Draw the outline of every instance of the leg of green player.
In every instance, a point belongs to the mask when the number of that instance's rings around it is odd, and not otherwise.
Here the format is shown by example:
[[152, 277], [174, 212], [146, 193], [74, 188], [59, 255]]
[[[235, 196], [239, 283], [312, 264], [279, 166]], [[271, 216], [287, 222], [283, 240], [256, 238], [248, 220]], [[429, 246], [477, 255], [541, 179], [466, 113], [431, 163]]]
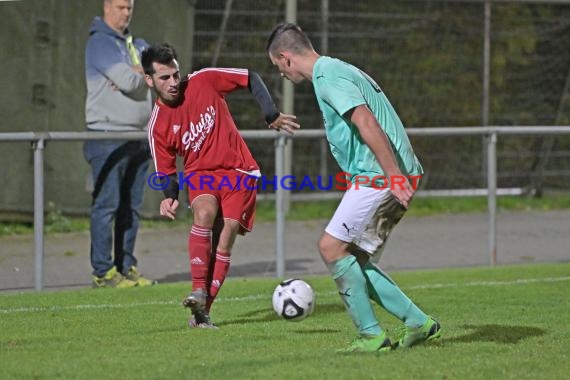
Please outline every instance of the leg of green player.
[[377, 266], [369, 262], [365, 264], [363, 269], [371, 298], [384, 308], [389, 312], [404, 322], [406, 326], [413, 327], [420, 327], [427, 321], [428, 316], [409, 299], [388, 275]]
[[388, 275], [375, 265], [371, 263], [367, 263], [364, 267], [364, 271], [367, 282], [369, 293], [374, 300], [388, 311], [404, 322], [406, 326], [401, 333], [399, 338], [395, 346], [400, 347], [408, 348], [420, 343], [427, 342], [441, 338], [441, 327], [438, 321], [427, 315], [412, 302], [400, 289]]
[[349, 255], [328, 264], [329, 269], [338, 289], [339, 293], [354, 324], [358, 328], [360, 335], [367, 335], [376, 336], [380, 335], [382, 331], [376, 318], [369, 299], [366, 287], [366, 280], [354, 256]]

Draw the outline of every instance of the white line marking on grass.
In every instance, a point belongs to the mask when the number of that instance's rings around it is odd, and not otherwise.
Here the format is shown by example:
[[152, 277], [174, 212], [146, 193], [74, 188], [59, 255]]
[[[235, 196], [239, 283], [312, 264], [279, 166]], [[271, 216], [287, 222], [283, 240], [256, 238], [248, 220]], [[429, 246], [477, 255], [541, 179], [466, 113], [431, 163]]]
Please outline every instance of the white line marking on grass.
[[[65, 306], [32, 307], [10, 308], [4, 308], [0, 309], [0, 314], [23, 313], [50, 312], [72, 310], [103, 309], [137, 308], [143, 306], [161, 306], [180, 305], [179, 301], [153, 301], [151, 302], [141, 302], [125, 304], [85, 304]], [[409, 286], [402, 288], [411, 290], [420, 289], [457, 288], [461, 287], [480, 286], [502, 286], [521, 285], [535, 283], [550, 283], [555, 282], [570, 281], [570, 276], [564, 276], [562, 277], [519, 279], [507, 281], [477, 281], [462, 283], [449, 283], [429, 284]], [[240, 297], [220, 297], [217, 302], [231, 302], [252, 301], [271, 298], [266, 294], [253, 295]], [[332, 292], [317, 293], [317, 295], [326, 296], [338, 294], [334, 291]]]
[[570, 280], [570, 276], [565, 276], [563, 277], [539, 278], [523, 279], [519, 279], [507, 281], [477, 281], [462, 283], [454, 283], [434, 284], [418, 285], [406, 287], [408, 289], [426, 289], [445, 288], [477, 286], [498, 286], [521, 285], [535, 283], [548, 283], [553, 282], [568, 281]]
[[179, 302], [171, 301], [155, 301], [153, 302], [146, 302], [127, 304], [84, 304], [68, 306], [60, 306], [38, 307], [26, 307], [11, 309], [0, 309], [0, 313], [6, 314], [10, 313], [25, 312], [48, 312], [68, 310], [102, 309], [111, 308], [127, 308], [144, 306], [165, 305], [172, 305], [179, 304]]

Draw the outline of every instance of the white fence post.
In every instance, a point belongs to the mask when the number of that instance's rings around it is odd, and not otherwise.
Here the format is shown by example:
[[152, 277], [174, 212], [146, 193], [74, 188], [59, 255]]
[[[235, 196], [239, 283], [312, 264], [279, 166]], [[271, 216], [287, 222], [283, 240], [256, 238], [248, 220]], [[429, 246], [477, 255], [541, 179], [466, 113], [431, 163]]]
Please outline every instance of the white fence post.
[[43, 275], [44, 253], [44, 173], [44, 161], [43, 156], [45, 145], [45, 140], [41, 138], [33, 143], [34, 155], [34, 234], [35, 270], [35, 275], [34, 282], [36, 291], [41, 291], [43, 288]]
[[276, 191], [275, 205], [276, 209], [276, 237], [275, 241], [276, 257], [276, 278], [283, 278], [285, 271], [285, 257], [284, 248], [285, 242], [284, 238], [285, 232], [285, 216], [286, 212], [285, 205], [285, 189], [279, 184], [284, 175], [284, 162], [286, 139], [285, 135], [280, 135], [275, 142], [275, 155]]
[[492, 132], [488, 135], [487, 142], [487, 174], [488, 196], [488, 213], [489, 235], [488, 237], [489, 241], [489, 249], [490, 265], [495, 267], [497, 260], [497, 198], [496, 194], [497, 190], [497, 159], [496, 154], [497, 132]]

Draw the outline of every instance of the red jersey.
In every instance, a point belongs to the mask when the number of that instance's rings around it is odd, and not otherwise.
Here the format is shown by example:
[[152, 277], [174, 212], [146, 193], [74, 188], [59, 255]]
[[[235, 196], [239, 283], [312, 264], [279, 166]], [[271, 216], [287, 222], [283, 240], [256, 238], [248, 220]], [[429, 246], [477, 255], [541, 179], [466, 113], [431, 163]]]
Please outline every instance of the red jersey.
[[207, 68], [190, 74], [181, 84], [183, 95], [183, 101], [175, 107], [156, 102], [148, 124], [148, 138], [156, 171], [171, 175], [176, 173], [176, 155], [183, 157], [185, 175], [196, 171], [226, 169], [237, 169], [248, 172], [260, 169], [238, 131], [225, 100], [225, 95], [239, 88], [247, 88], [249, 79], [248, 69]]

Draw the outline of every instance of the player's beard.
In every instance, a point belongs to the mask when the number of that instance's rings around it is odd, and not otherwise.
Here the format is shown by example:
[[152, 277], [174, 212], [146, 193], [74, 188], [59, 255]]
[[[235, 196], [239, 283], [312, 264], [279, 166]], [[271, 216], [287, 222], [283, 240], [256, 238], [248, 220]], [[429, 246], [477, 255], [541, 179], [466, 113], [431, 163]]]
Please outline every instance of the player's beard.
[[181, 90], [178, 89], [174, 90], [169, 90], [164, 92], [160, 94], [160, 97], [163, 103], [164, 103], [171, 106], [177, 105], [180, 99], [180, 91]]

